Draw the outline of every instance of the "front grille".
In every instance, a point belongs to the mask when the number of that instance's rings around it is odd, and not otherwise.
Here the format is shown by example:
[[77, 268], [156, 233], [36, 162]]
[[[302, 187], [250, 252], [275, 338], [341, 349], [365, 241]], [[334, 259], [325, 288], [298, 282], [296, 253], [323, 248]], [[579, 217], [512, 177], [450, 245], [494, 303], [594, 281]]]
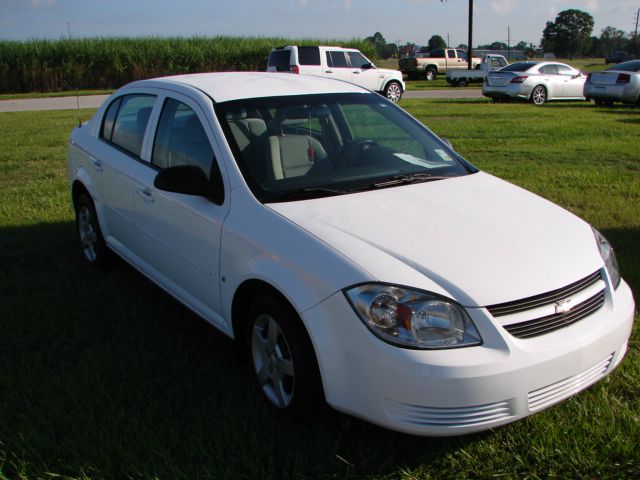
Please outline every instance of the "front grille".
[[536, 411], [542, 409], [560, 401], [586, 388], [594, 383], [604, 376], [608, 369], [614, 356], [613, 353], [591, 368], [581, 373], [547, 386], [528, 393], [528, 403], [530, 411]]
[[455, 408], [441, 408], [407, 404], [387, 399], [386, 402], [388, 411], [391, 416], [402, 422], [415, 425], [446, 428], [462, 428], [494, 423], [512, 418], [514, 414], [508, 401], [504, 401], [488, 404]]
[[[498, 304], [487, 307], [488, 311], [495, 317], [505, 317], [503, 327], [512, 335], [519, 338], [529, 338], [548, 333], [570, 325], [592, 314], [602, 306], [605, 300], [604, 283], [599, 270], [592, 274], [565, 287], [542, 294], [529, 297], [515, 301]], [[581, 301], [566, 311], [558, 312], [557, 306], [570, 299]], [[510, 324], [508, 317], [514, 315], [514, 321]], [[531, 312], [532, 318], [524, 318], [528, 312]]]
[[544, 334], [570, 325], [577, 322], [591, 314], [600, 308], [604, 302], [604, 291], [602, 291], [585, 301], [575, 306], [569, 311], [565, 313], [550, 315], [532, 320], [505, 326], [504, 328], [511, 334], [519, 338], [528, 338]]

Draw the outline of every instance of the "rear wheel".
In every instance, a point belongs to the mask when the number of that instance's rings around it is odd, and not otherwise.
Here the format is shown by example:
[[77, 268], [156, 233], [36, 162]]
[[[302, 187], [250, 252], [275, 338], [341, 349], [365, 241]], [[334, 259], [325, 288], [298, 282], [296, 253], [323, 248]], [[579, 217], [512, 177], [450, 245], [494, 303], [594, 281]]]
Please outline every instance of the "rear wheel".
[[530, 97], [532, 102], [536, 105], [543, 105], [547, 100], [547, 91], [545, 87], [541, 85], [537, 85], [533, 90]]
[[386, 86], [384, 90], [384, 96], [391, 101], [395, 103], [401, 99], [402, 93], [402, 87], [398, 82], [394, 81], [390, 81]]
[[306, 416], [313, 413], [316, 407], [321, 404], [324, 398], [313, 348], [301, 321], [290, 306], [283, 301], [270, 296], [261, 296], [255, 300], [249, 312], [248, 344], [251, 364], [259, 387], [270, 404], [285, 413]]
[[460, 78], [458, 81], [458, 86], [460, 87], [464, 87], [468, 85], [468, 80], [465, 78]]
[[428, 81], [433, 81], [436, 79], [437, 73], [433, 68], [427, 68], [425, 72], [425, 79]]
[[76, 199], [74, 203], [77, 235], [80, 242], [83, 256], [86, 262], [93, 266], [102, 267], [106, 266], [110, 258], [110, 252], [104, 240], [99, 224], [94, 204], [91, 198], [86, 193], [81, 193]]

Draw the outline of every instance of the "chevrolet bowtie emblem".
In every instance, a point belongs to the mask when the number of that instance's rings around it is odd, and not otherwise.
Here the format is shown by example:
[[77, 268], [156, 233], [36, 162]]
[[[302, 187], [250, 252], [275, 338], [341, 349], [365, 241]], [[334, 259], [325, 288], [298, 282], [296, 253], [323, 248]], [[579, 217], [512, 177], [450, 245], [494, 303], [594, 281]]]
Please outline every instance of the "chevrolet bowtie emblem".
[[555, 303], [555, 313], [558, 314], [566, 313], [572, 309], [574, 305], [574, 301], [571, 299], [567, 299]]

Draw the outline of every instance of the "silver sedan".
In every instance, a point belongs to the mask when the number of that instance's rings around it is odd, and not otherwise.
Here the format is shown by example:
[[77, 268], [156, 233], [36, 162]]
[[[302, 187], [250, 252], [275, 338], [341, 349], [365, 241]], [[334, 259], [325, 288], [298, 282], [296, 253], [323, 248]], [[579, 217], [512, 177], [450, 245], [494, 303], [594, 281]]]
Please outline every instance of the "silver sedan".
[[527, 61], [525, 62], [516, 62], [488, 75], [483, 85], [483, 95], [498, 101], [502, 99], [519, 99], [528, 100], [537, 105], [541, 105], [550, 100], [584, 100], [583, 89], [586, 77], [578, 70], [568, 65], [555, 62], [545, 62]]
[[584, 96], [594, 100], [597, 105], [610, 105], [614, 102], [619, 102], [635, 104], [640, 104], [640, 60], [635, 60], [617, 64], [602, 72], [596, 72], [589, 74], [584, 86]]

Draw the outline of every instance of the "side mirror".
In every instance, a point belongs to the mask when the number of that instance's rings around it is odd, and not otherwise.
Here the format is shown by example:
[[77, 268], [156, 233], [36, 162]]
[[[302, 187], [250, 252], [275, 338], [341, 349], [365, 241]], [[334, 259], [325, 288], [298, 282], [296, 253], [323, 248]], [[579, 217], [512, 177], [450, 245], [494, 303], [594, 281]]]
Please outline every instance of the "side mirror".
[[374, 68], [373, 64], [369, 62], [362, 65], [361, 68], [363, 70], [367, 70], [373, 68]]
[[191, 165], [180, 165], [167, 168], [159, 172], [154, 179], [154, 186], [160, 190], [196, 196], [202, 196], [212, 200], [217, 204], [221, 204], [224, 196], [224, 192], [222, 188], [216, 188], [212, 182], [207, 177], [204, 171], [199, 167]]

